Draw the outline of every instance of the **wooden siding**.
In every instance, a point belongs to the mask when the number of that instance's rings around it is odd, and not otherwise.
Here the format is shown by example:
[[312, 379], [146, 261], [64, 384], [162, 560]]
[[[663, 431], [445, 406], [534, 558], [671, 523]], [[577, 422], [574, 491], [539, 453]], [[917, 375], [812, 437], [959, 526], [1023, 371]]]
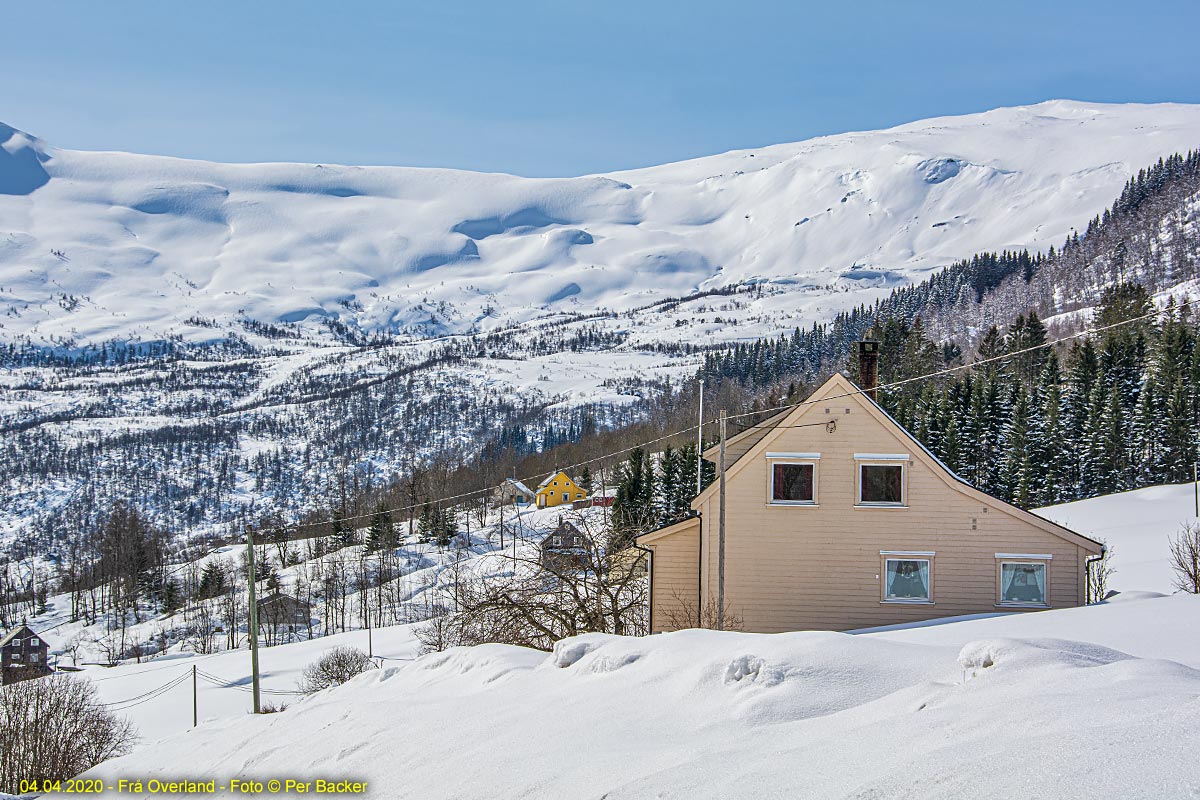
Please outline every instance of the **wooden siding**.
[[678, 619], [690, 613], [695, 615], [698, 604], [700, 551], [700, 520], [695, 519], [681, 526], [679, 531], [644, 545], [652, 553], [651, 610], [650, 631], [655, 632], [674, 629], [667, 621], [673, 618]]
[[[790, 415], [772, 435], [755, 443], [727, 477], [726, 602], [731, 612], [741, 617], [747, 630], [766, 632], [812, 629], [842, 630], [1009, 609], [998, 609], [997, 553], [1048, 554], [1048, 602], [1054, 608], [1083, 604], [1085, 558], [1099, 549], [1054, 533], [1020, 512], [959, 484], [866, 400], [856, 396], [813, 403]], [[767, 452], [820, 453], [816, 506], [770, 505]], [[882, 551], [932, 551], [932, 604], [882, 602]], [[857, 454], [909, 454], [905, 463], [906, 507], [857, 507]], [[672, 588], [683, 587], [696, 562], [689, 556], [682, 533], [658, 541], [653, 564], [656, 602], [662, 602]], [[701, 580], [705, 598], [716, 601], [719, 497], [711, 488], [698, 498], [697, 507], [705, 521]], [[837, 375], [813, 397], [842, 393], [853, 386]], [[784, 427], [836, 419], [836, 427]], [[662, 630], [660, 614], [653, 627]]]

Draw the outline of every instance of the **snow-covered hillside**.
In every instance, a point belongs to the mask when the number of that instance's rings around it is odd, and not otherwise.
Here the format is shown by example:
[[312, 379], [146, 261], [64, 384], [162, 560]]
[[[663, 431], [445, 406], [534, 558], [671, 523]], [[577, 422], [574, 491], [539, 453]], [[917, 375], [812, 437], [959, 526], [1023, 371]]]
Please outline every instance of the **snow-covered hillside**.
[[1107, 105], [1053, 101], [967, 116], [931, 119], [877, 132], [843, 134], [612, 175], [559, 179], [534, 179], [446, 170], [285, 164], [226, 165], [151, 156], [62, 150], [6, 126], [0, 132], [0, 342], [25, 335], [37, 343], [91, 343], [112, 339], [156, 340], [172, 334], [192, 343], [220, 338], [236, 320], [312, 324], [334, 318], [354, 329], [427, 335], [497, 328], [562, 311], [622, 310], [741, 282], [764, 281], [787, 296], [771, 309], [805, 321], [822, 318], [982, 249], [1054, 246], [1112, 200], [1130, 174], [1160, 156], [1200, 143], [1200, 107], [1183, 105]]
[[1113, 550], [1112, 565], [1116, 571], [1109, 580], [1109, 588], [1121, 591], [1148, 591], [1166, 593], [1174, 591], [1174, 577], [1169, 560], [1169, 545], [1184, 525], [1196, 523], [1196, 500], [1194, 483], [1156, 486], [1038, 509], [1036, 513], [1108, 545]]

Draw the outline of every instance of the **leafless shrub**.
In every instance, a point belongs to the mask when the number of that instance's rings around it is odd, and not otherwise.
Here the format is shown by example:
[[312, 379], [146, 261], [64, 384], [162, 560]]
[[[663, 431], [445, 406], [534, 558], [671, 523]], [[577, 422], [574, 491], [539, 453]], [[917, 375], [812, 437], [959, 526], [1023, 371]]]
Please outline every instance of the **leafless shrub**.
[[1112, 566], [1112, 558], [1114, 549], [1102, 541], [1104, 545], [1104, 551], [1101, 557], [1087, 562], [1087, 604], [1092, 604], [1100, 602], [1108, 596], [1109, 590], [1109, 580], [1116, 571]]
[[[717, 602], [710, 598], [701, 605], [695, 597], [687, 597], [675, 591], [672, 597], [674, 602], [661, 610], [667, 627], [673, 630], [696, 628], [716, 629], [718, 625]], [[723, 629], [729, 631], [744, 631], [744, 620], [733, 611], [726, 602], [723, 617]]]
[[268, 701], [261, 704], [259, 714], [269, 714], [278, 713], [286, 710], [288, 706], [285, 702], [277, 706], [273, 702]]
[[346, 646], [339, 646], [326, 651], [317, 661], [306, 666], [297, 687], [306, 694], [312, 694], [325, 689], [345, 683], [354, 677], [376, 667], [368, 654], [357, 648]]
[[129, 721], [110, 712], [101, 704], [90, 680], [62, 673], [0, 687], [0, 785], [0, 792], [18, 793], [20, 781], [64, 780], [78, 774], [105, 760], [128, 752], [137, 736]]
[[420, 643], [422, 653], [440, 652], [462, 643], [463, 638], [460, 631], [460, 627], [454, 615], [446, 607], [438, 606], [433, 609], [434, 615], [427, 621], [414, 629], [414, 634]]
[[1200, 594], [1200, 524], [1184, 524], [1177, 537], [1170, 542], [1171, 565], [1175, 573], [1175, 587], [1187, 593]]

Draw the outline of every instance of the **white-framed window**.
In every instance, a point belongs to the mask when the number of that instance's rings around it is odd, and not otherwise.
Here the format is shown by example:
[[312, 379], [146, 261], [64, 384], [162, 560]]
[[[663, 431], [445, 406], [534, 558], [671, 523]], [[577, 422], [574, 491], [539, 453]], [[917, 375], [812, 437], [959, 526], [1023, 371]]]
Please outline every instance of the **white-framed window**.
[[568, 502], [570, 498], [569, 497], [569, 493], [567, 492], [563, 492], [562, 494], [562, 498], [563, 502]]
[[17, 651], [12, 651], [12, 659], [14, 662], [22, 660], [22, 656], [21, 652]]
[[773, 505], [815, 505], [817, 501], [817, 477], [820, 455], [815, 453], [779, 454], [768, 453], [767, 457], [768, 461], [768, 502]]
[[888, 454], [855, 454], [857, 473], [857, 505], [872, 507], [903, 507], [907, 504], [906, 481], [909, 456], [905, 454], [894, 455]]
[[884, 556], [883, 575], [883, 601], [893, 603], [933, 603], [932, 574], [933, 554], [894, 554], [880, 553]]
[[999, 605], [1006, 606], [1041, 607], [1048, 606], [1048, 556], [1043, 560], [1025, 560], [1004, 558], [998, 553], [999, 573]]

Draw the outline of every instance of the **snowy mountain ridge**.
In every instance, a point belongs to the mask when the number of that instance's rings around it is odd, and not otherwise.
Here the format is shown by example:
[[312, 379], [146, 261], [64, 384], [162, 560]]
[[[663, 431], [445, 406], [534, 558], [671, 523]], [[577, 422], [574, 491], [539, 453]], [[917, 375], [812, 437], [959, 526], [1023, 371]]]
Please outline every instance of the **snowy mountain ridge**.
[[439, 169], [288, 164], [221, 164], [156, 156], [63, 150], [0, 124], [0, 342], [26, 337], [35, 344], [91, 344], [111, 340], [213, 342], [245, 319], [324, 332], [324, 319], [358, 331], [427, 336], [491, 330], [563, 312], [623, 311], [660, 300], [740, 283], [764, 282], [782, 295], [788, 317], [817, 321], [978, 251], [1055, 245], [1109, 202], [1132, 172], [1159, 157], [1200, 143], [1200, 105], [1114, 105], [1051, 101], [1034, 105], [915, 122], [887, 130], [844, 134], [606, 175], [540, 179]]

